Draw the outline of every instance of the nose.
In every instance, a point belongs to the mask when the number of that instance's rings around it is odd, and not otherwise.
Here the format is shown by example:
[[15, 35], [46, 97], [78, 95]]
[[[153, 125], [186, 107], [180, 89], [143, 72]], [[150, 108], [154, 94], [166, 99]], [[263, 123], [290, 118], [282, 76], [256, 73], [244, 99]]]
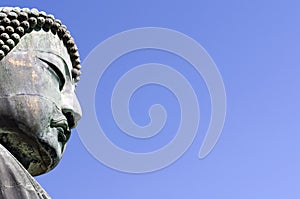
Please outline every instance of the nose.
[[76, 127], [77, 123], [80, 119], [82, 115], [82, 111], [79, 102], [75, 93], [64, 93], [62, 96], [62, 102], [61, 106], [63, 114], [64, 114], [68, 121], [69, 127], [72, 128]]

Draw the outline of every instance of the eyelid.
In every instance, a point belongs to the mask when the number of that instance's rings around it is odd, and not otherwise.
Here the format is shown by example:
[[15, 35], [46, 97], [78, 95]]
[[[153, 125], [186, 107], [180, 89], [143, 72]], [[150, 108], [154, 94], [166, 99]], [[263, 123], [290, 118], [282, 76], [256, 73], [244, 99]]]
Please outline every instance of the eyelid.
[[52, 68], [52, 72], [53, 70], [55, 74], [58, 78], [59, 80], [59, 89], [62, 90], [65, 84], [65, 78], [64, 76], [58, 67], [54, 64], [42, 58], [38, 57], [38, 59], [39, 59], [48, 65], [51, 70]]
[[[63, 68], [66, 75], [65, 77], [64, 75], [65, 81], [67, 77], [71, 82], [73, 79], [71, 73], [70, 69], [69, 71], [69, 66], [64, 59], [59, 54], [59, 53], [44, 51], [39, 50], [38, 49], [37, 54], [38, 52], [37, 57], [42, 57], [46, 56], [47, 57], [46, 61], [49, 60], [48, 62], [53, 63], [57, 63], [53, 65], [59, 64], [57, 65], [60, 66], [65, 66], [60, 68]], [[48, 56], [51, 55], [50, 57]]]

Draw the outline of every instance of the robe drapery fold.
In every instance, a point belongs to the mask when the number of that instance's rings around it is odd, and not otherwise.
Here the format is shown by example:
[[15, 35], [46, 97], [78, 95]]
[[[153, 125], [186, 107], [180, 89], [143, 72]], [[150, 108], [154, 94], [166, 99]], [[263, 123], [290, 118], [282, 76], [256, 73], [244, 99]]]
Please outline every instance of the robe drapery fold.
[[39, 184], [27, 171], [15, 157], [4, 147], [0, 143], [0, 199], [52, 199]]

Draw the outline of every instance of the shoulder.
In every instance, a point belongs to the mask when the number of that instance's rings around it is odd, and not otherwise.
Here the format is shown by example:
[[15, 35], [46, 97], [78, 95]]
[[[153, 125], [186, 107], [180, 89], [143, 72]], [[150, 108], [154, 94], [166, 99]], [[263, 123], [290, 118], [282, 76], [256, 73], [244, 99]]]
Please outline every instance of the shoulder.
[[14, 199], [21, 199], [25, 198], [40, 199], [51, 199], [48, 195], [31, 175], [27, 171], [16, 159], [7, 149], [0, 144], [0, 198], [7, 199], [5, 198]]

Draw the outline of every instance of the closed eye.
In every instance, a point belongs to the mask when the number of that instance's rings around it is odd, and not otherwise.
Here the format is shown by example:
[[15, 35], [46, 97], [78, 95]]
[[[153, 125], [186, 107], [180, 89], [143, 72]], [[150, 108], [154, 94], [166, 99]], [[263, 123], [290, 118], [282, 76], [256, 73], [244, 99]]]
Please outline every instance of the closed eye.
[[60, 91], [62, 90], [65, 84], [65, 80], [64, 76], [58, 67], [56, 66], [52, 63], [42, 58], [38, 57], [38, 58], [49, 66], [49, 68], [48, 68], [52, 74], [53, 73], [56, 77], [57, 75], [59, 82], [59, 87]]

